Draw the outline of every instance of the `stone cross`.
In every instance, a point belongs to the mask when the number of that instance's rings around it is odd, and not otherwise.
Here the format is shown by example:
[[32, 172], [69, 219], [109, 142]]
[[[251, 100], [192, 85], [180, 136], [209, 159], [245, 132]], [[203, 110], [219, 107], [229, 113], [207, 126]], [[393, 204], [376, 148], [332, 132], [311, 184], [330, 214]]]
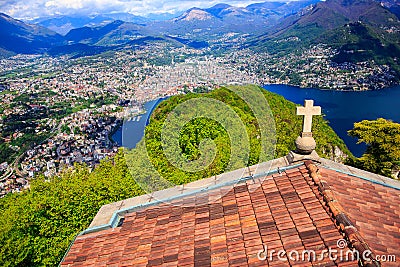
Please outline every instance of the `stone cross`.
[[313, 106], [314, 101], [312, 100], [305, 100], [305, 102], [304, 107], [297, 107], [297, 111], [296, 114], [298, 115], [302, 115], [304, 116], [303, 125], [303, 133], [311, 133], [312, 125], [312, 116], [317, 115], [321, 115], [321, 107], [319, 106]]

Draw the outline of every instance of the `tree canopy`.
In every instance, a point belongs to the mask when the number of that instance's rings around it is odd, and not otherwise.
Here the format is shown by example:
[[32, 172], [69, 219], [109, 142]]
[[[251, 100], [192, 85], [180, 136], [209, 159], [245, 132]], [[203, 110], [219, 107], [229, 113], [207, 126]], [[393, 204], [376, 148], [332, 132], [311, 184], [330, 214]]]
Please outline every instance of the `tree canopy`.
[[381, 118], [370, 121], [368, 119], [354, 124], [354, 128], [348, 132], [350, 136], [358, 138], [358, 143], [367, 143], [367, 151], [359, 158], [350, 160], [350, 164], [368, 171], [387, 176], [392, 178], [392, 171], [398, 169], [400, 165], [400, 124]]
[[77, 234], [87, 228], [101, 206], [105, 204], [144, 193], [128, 173], [123, 153], [121, 151], [113, 160], [104, 160], [92, 173], [87, 166], [77, 165], [72, 169], [66, 171], [58, 177], [54, 177], [47, 181], [42, 177], [33, 180], [29, 190], [22, 193], [10, 194], [0, 200], [0, 266], [56, 266], [61, 260], [69, 245]]

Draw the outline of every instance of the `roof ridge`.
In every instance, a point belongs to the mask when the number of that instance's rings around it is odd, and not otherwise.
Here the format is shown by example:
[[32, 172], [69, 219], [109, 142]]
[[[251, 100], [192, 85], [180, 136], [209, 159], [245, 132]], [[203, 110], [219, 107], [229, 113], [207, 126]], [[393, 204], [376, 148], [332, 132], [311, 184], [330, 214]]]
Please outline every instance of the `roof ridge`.
[[304, 162], [309, 172], [309, 174], [313, 181], [317, 186], [325, 202], [329, 209], [332, 213], [334, 219], [340, 230], [348, 241], [348, 244], [358, 251], [360, 255], [366, 256], [366, 252], [371, 252], [368, 257], [360, 257], [360, 259], [362, 266], [371, 266], [380, 267], [381, 263], [377, 259], [376, 254], [372, 250], [353, 223], [347, 214], [344, 209], [336, 198], [328, 183], [322, 176], [319, 171], [319, 169], [310, 159]]

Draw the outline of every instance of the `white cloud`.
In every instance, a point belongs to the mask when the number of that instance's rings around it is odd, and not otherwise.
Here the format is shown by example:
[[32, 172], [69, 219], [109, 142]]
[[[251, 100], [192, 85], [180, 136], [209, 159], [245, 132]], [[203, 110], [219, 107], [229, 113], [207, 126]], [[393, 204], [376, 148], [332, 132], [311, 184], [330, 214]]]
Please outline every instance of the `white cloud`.
[[210, 7], [218, 3], [225, 3], [237, 6], [245, 6], [252, 3], [264, 1], [262, 0], [248, 0], [244, 1], [232, 0], [151, 0], [66, 0], [0, 0], [0, 11], [19, 19], [25, 19], [49, 16], [57, 14], [71, 15], [76, 14], [84, 14], [89, 15], [94, 14], [114, 12], [129, 12], [138, 15], [144, 15], [152, 13], [172, 13], [186, 10], [192, 7], [198, 7], [203, 8]]
[[47, 7], [51, 7], [56, 6], [56, 2], [54, 1], [49, 1], [45, 3], [46, 8]]

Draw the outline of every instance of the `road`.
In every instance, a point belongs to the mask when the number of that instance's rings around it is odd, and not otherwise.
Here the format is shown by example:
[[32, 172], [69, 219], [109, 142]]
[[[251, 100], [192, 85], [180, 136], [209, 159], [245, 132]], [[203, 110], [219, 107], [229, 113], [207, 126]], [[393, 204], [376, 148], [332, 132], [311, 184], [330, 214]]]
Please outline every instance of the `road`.
[[9, 167], [8, 167], [4, 175], [0, 177], [0, 181], [6, 180], [10, 178], [11, 177], [13, 173], [13, 169]]

